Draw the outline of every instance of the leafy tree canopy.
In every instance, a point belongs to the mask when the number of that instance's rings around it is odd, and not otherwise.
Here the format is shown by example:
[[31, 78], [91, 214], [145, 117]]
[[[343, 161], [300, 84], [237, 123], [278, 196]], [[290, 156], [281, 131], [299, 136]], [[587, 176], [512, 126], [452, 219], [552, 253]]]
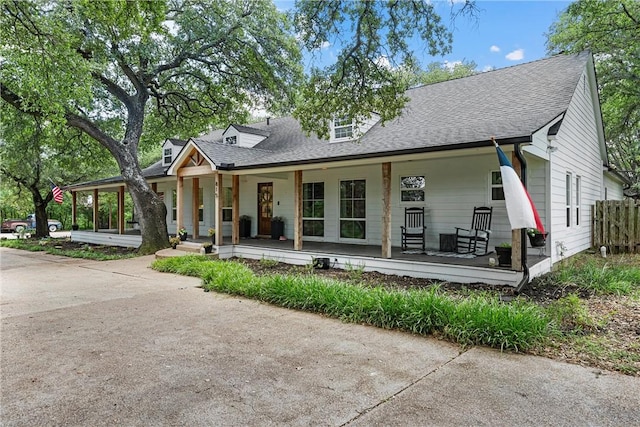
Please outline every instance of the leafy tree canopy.
[[594, 54], [609, 154], [611, 163], [633, 183], [627, 194], [640, 198], [640, 2], [633, 0], [617, 0], [613, 1], [593, 0], [578, 0], [570, 5], [551, 28], [548, 37], [548, 49], [551, 54], [562, 51], [577, 52], [590, 49]]

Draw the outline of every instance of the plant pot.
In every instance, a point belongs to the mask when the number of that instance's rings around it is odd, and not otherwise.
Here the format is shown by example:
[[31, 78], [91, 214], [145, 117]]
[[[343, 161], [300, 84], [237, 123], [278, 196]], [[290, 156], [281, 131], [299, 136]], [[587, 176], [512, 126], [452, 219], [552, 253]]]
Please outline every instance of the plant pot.
[[72, 224], [72, 230], [76, 231], [79, 230], [79, 225], [77, 224]]
[[177, 247], [178, 246], [174, 244], [170, 246], [173, 247], [171, 248], [175, 250]]
[[211, 253], [212, 252], [212, 248], [214, 247], [210, 246], [204, 246], [205, 252], [207, 254]]
[[498, 262], [499, 266], [511, 266], [512, 261], [511, 258], [512, 248], [510, 247], [503, 247], [497, 246], [499, 247], [495, 247], [496, 253], [498, 258]]
[[187, 233], [179, 233], [179, 237], [181, 241], [186, 241], [187, 239]]
[[276, 220], [272, 220], [271, 225], [271, 237], [273, 240], [277, 240], [282, 236], [284, 235], [284, 222], [282, 221]]
[[247, 238], [251, 237], [251, 219], [240, 219], [239, 225], [240, 231], [239, 229], [240, 237], [243, 238]]
[[548, 233], [537, 233], [533, 234], [528, 234], [528, 236], [530, 243], [532, 247], [544, 247], [546, 244], [546, 238], [548, 234]]

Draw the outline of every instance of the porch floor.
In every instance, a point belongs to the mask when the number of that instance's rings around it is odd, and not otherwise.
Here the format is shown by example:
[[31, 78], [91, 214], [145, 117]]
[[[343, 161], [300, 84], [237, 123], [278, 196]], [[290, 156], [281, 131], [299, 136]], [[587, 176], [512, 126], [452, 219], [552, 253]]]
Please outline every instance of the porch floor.
[[[400, 247], [392, 247], [392, 259], [420, 262], [479, 267], [496, 268], [510, 270], [510, 267], [489, 267], [489, 258], [497, 259], [495, 251], [491, 251], [486, 255], [477, 256], [473, 258], [456, 257], [454, 253], [449, 256], [432, 255], [417, 253], [403, 253]], [[322, 242], [304, 241], [303, 246], [303, 252], [314, 252], [321, 256], [329, 257], [331, 254], [351, 256], [361, 256], [381, 259], [381, 247], [377, 245], [366, 245]], [[241, 245], [293, 251], [293, 240], [282, 241], [278, 240], [254, 238], [242, 238], [238, 244]], [[527, 257], [528, 265], [534, 265], [549, 257], [537, 254], [538, 250], [534, 249], [536, 253], [528, 252]], [[195, 241], [210, 241], [206, 238], [200, 238]], [[427, 252], [439, 252], [439, 251], [427, 248]]]

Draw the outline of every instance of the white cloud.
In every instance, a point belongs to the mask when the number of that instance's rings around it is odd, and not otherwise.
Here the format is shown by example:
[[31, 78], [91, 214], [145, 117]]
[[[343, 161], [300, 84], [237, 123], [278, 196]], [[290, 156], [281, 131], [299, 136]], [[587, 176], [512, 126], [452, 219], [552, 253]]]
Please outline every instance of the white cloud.
[[393, 68], [390, 61], [387, 56], [382, 56], [378, 57], [375, 61], [376, 65], [390, 70], [393, 69]]
[[493, 45], [490, 47], [490, 51], [493, 52], [500, 52], [500, 48], [497, 45]]
[[522, 60], [524, 57], [524, 49], [516, 49], [505, 56], [505, 58], [511, 61], [515, 61]]
[[456, 61], [450, 62], [446, 60], [443, 63], [444, 67], [448, 69], [449, 70], [454, 70], [457, 65], [462, 65], [462, 61]]
[[331, 43], [327, 41], [326, 41], [322, 42], [322, 43], [320, 47], [321, 50], [329, 48], [331, 45]]
[[482, 72], [494, 71], [492, 70], [496, 69], [494, 67], [490, 65], [485, 65], [487, 66], [483, 67]]

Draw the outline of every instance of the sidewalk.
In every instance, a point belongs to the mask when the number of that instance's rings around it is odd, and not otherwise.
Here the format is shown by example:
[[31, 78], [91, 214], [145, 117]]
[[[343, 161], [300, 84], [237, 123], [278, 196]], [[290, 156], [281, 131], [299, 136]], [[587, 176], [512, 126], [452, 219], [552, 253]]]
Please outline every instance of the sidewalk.
[[198, 279], [154, 272], [147, 267], [154, 257], [104, 262], [76, 260], [0, 248], [1, 349], [2, 355], [0, 425], [194, 425], [355, 425], [439, 425], [563, 425], [632, 426], [640, 423], [640, 379], [537, 357], [505, 353], [483, 348], [464, 349], [436, 339], [345, 323], [315, 314], [293, 311], [231, 296], [202, 292]]

